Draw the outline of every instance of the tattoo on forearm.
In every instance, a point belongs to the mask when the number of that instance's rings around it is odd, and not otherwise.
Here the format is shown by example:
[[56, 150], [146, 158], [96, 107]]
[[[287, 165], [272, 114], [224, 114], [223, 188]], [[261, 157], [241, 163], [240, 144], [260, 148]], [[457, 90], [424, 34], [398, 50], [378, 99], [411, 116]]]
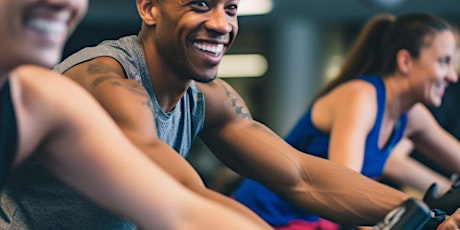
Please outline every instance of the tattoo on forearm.
[[227, 96], [230, 102], [232, 107], [237, 115], [238, 115], [246, 119], [252, 119], [251, 115], [250, 114], [247, 110], [242, 99], [227, 86], [224, 83], [223, 85], [225, 89], [226, 96]]

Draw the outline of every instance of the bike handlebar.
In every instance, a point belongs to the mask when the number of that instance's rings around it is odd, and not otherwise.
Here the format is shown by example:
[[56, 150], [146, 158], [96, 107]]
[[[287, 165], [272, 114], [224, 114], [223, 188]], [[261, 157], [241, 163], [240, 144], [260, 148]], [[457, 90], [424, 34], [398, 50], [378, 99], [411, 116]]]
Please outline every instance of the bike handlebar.
[[460, 179], [453, 183], [450, 190], [440, 197], [436, 197], [437, 185], [436, 183], [432, 184], [423, 197], [423, 202], [413, 198], [407, 200], [387, 214], [383, 220], [373, 227], [373, 230], [403, 230], [407, 229], [416, 230], [435, 230], [439, 224], [441, 224], [445, 219], [447, 215], [452, 215], [460, 206]]
[[387, 214], [383, 220], [373, 227], [373, 230], [408, 230], [406, 229], [415, 230], [436, 230], [438, 226], [446, 219], [446, 214], [443, 210], [435, 209], [430, 210], [428, 206], [424, 202], [417, 200], [413, 198], [410, 198], [397, 207]]
[[439, 209], [445, 211], [449, 215], [455, 212], [460, 206], [460, 180], [453, 183], [450, 190], [440, 197], [436, 197], [437, 185], [436, 183], [432, 184], [423, 197], [423, 201], [432, 209]]

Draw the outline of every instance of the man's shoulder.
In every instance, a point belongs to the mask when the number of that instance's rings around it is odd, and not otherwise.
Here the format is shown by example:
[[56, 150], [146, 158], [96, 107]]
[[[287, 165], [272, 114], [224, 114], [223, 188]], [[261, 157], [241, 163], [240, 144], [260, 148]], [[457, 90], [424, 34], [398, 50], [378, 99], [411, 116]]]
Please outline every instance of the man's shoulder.
[[102, 57], [111, 57], [119, 61], [126, 59], [137, 59], [133, 57], [135, 57], [138, 52], [135, 51], [139, 49], [139, 42], [136, 35], [130, 35], [119, 38], [115, 40], [105, 40], [94, 46], [89, 46], [82, 49], [72, 54], [67, 57], [60, 63], [54, 67], [55, 71], [62, 73], [66, 71], [70, 68], [81, 63], [95, 58]]

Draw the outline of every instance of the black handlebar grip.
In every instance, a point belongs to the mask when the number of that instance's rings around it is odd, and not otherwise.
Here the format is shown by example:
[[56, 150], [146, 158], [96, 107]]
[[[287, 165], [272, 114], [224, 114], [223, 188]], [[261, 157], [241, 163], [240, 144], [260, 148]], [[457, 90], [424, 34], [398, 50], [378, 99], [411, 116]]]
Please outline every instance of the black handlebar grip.
[[423, 230], [436, 230], [439, 224], [440, 225], [446, 218], [446, 213], [443, 211], [438, 209], [435, 209], [431, 210], [431, 217], [429, 221], [427, 222], [423, 228]]
[[449, 215], [452, 215], [460, 206], [460, 180], [457, 180], [452, 186], [450, 190], [440, 197], [436, 197], [437, 185], [436, 183], [432, 184], [424, 195], [423, 200], [431, 209], [439, 209], [445, 212]]
[[431, 218], [431, 212], [429, 208], [426, 204], [421, 201], [417, 200], [413, 198], [410, 198], [394, 209], [385, 216], [384, 220], [380, 222], [375, 226], [374, 225], [373, 230], [421, 230], [428, 223]]

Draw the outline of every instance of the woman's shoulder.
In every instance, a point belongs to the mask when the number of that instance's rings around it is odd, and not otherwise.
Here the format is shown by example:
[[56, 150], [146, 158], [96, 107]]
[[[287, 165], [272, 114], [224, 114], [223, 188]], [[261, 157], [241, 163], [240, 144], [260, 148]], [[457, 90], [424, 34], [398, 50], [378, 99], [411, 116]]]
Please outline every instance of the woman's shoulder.
[[358, 79], [354, 79], [341, 84], [335, 88], [327, 94], [315, 102], [315, 106], [318, 108], [322, 107], [324, 109], [340, 116], [347, 113], [352, 114], [375, 114], [377, 107], [377, 99], [376, 89], [372, 83]]
[[364, 98], [362, 99], [371, 98], [375, 98], [376, 93], [376, 89], [375, 85], [371, 82], [361, 79], [353, 79], [341, 84], [331, 91], [329, 94], [330, 95], [337, 99], [350, 100], [348, 99], [355, 98]]
[[13, 95], [19, 100], [16, 101], [24, 106], [35, 107], [38, 105], [44, 109], [52, 109], [58, 107], [62, 107], [72, 101], [77, 101], [81, 99], [82, 93], [77, 91], [83, 91], [80, 86], [56, 72], [54, 72], [49, 69], [32, 65], [24, 65], [15, 69], [10, 73], [9, 77]]

